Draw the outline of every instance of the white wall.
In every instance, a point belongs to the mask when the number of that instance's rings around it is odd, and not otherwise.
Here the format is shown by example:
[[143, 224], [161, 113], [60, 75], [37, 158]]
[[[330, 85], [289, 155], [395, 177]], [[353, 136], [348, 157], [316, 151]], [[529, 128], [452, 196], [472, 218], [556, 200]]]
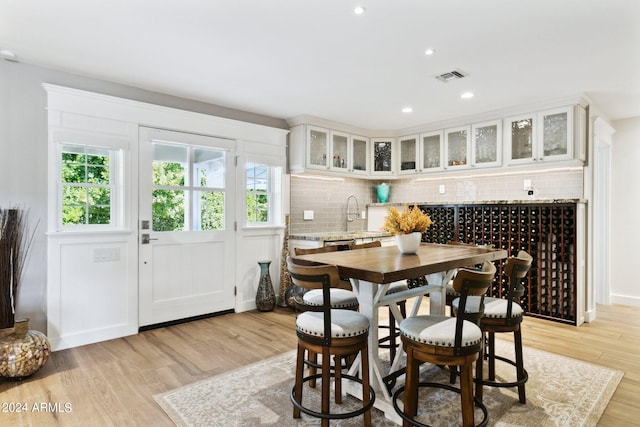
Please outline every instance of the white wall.
[[612, 243], [611, 260], [611, 282], [610, 287], [612, 303], [640, 306], [640, 283], [637, 277], [636, 270], [638, 247], [640, 238], [640, 117], [612, 122], [616, 132], [613, 137], [612, 162], [612, 180], [611, 239]]
[[30, 65], [0, 60], [0, 206], [4, 207], [15, 203], [30, 208], [30, 221], [40, 223], [31, 253], [27, 263], [18, 297], [17, 317], [31, 317], [31, 327], [46, 333], [47, 249], [46, 231], [47, 221], [47, 127], [46, 94], [41, 83], [48, 83], [76, 88], [164, 106], [173, 107], [196, 112], [284, 129], [289, 129], [284, 120], [142, 90], [140, 89]]

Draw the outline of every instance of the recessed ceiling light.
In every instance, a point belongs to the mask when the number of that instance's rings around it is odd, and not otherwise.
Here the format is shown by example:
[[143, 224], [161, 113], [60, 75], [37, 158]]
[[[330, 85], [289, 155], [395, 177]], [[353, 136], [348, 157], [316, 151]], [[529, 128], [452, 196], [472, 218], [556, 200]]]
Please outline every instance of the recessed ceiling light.
[[431, 48], [429, 48], [425, 50], [425, 55], [433, 55], [435, 52], [435, 50]]
[[363, 6], [356, 6], [354, 9], [354, 13], [357, 15], [359, 15], [363, 14], [366, 10]]
[[402, 112], [406, 114], [408, 114], [413, 112], [413, 108], [411, 107], [404, 107], [403, 109], [402, 107]]
[[0, 49], [0, 58], [3, 59], [10, 61], [17, 61], [15, 53], [13, 51], [6, 49]]
[[470, 99], [474, 97], [474, 93], [469, 91], [470, 92], [465, 92], [461, 94], [461, 98], [464, 99]]

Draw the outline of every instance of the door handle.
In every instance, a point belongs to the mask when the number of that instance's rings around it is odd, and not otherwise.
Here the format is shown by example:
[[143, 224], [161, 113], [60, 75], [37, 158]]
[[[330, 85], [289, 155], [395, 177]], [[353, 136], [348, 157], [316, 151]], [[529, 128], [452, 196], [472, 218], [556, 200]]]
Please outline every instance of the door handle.
[[149, 244], [151, 240], [159, 240], [156, 238], [150, 238], [150, 235], [148, 234], [141, 234], [141, 244]]

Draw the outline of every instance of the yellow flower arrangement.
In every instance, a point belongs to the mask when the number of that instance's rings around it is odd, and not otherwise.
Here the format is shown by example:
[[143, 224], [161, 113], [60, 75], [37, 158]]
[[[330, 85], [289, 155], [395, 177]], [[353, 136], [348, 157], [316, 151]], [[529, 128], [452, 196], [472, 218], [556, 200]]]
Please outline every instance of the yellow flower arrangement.
[[401, 213], [394, 207], [390, 207], [384, 221], [383, 230], [395, 235], [398, 234], [408, 234], [414, 232], [419, 232], [423, 233], [432, 223], [431, 218], [420, 209], [415, 205], [411, 210], [407, 205]]

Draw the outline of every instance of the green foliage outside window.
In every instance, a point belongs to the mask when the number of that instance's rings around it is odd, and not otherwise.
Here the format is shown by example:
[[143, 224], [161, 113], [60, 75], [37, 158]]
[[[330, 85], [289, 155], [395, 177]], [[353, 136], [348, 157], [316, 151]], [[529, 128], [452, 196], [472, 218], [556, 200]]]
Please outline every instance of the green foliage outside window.
[[92, 152], [101, 151], [105, 154], [98, 154], [88, 153], [89, 149], [73, 148], [73, 152], [63, 151], [61, 158], [62, 204], [62, 225], [98, 224], [103, 225], [111, 223], [111, 205], [112, 191], [110, 185], [110, 157], [107, 150], [100, 150], [90, 149]]

